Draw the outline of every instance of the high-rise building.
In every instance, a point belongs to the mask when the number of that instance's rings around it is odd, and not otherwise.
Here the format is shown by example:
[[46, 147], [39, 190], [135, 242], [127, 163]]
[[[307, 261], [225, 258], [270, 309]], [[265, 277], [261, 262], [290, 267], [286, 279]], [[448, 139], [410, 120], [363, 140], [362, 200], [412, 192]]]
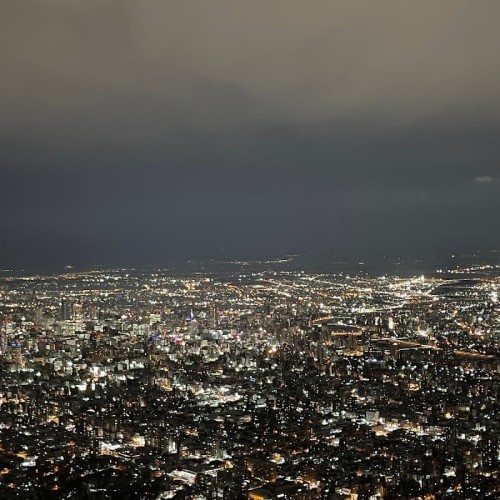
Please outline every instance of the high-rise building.
[[72, 304], [66, 299], [62, 299], [60, 306], [60, 319], [64, 321], [69, 320], [71, 319], [72, 315]]

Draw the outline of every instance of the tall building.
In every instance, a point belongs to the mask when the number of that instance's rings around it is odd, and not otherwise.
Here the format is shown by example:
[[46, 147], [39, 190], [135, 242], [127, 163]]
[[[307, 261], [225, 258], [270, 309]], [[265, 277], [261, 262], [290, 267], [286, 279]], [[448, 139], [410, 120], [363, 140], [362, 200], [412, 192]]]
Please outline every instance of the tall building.
[[62, 299], [60, 306], [60, 319], [64, 321], [69, 320], [71, 319], [72, 315], [72, 305], [68, 300], [64, 299]]

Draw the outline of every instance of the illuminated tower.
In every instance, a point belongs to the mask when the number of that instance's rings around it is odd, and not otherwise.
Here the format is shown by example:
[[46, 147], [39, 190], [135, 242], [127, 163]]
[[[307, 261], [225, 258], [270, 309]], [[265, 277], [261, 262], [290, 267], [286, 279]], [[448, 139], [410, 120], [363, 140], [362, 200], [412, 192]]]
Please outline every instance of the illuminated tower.
[[68, 301], [66, 299], [62, 299], [60, 305], [60, 319], [64, 321], [70, 320], [72, 316], [72, 304]]
[[197, 335], [198, 331], [198, 323], [194, 316], [193, 311], [191, 310], [189, 318], [189, 330], [191, 338], [193, 338]]

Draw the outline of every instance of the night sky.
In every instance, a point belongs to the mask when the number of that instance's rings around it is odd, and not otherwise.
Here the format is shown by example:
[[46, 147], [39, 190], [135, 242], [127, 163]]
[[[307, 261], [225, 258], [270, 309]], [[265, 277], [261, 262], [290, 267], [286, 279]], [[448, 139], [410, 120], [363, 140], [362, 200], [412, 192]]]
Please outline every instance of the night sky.
[[412, 255], [500, 248], [500, 4], [497, 0], [359, 1], [252, 0], [248, 1], [2, 0], [0, 7], [0, 269], [11, 266], [168, 264], [172, 260], [207, 258], [266, 258], [290, 253], [327, 252], [340, 256]]

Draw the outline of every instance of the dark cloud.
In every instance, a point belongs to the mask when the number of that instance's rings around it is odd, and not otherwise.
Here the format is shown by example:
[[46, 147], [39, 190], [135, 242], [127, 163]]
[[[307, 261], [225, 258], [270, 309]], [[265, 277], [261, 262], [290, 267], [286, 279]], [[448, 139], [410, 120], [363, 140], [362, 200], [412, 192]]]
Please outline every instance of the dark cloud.
[[0, 258], [7, 264], [67, 262], [147, 263], [187, 257], [260, 256], [316, 250], [351, 254], [441, 252], [500, 246], [495, 228], [498, 205], [500, 106], [500, 63], [496, 53], [500, 39], [496, 24], [500, 10], [498, 2], [425, 1], [421, 2], [305, 2], [293, 1], [214, 2], [9, 0], [2, 3], [0, 21], [0, 169], [2, 176], [0, 218], [3, 236]]

